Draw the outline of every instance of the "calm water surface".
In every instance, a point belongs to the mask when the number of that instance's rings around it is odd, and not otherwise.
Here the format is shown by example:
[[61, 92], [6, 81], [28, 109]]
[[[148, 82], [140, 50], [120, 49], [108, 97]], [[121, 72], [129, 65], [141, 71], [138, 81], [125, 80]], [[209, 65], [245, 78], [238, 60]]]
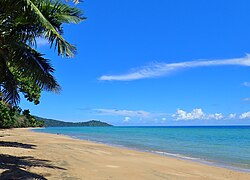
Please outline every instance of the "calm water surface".
[[206, 163], [223, 166], [240, 170], [249, 171], [250, 173], [250, 126], [235, 126], [225, 127], [219, 126], [221, 127], [58, 127], [37, 129], [33, 131], [52, 133], [57, 133], [67, 135], [75, 138], [87, 140], [135, 149], [152, 152], [160, 154], [199, 161]]

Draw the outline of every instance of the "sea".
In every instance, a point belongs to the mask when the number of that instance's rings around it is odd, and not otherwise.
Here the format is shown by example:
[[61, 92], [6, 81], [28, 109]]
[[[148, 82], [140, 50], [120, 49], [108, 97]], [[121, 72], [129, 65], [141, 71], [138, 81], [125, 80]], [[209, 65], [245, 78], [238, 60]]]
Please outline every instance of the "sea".
[[218, 166], [245, 172], [250, 172], [250, 126], [204, 126], [172, 127], [144, 127], [116, 127], [52, 127], [37, 129], [33, 131], [40, 132], [66, 135], [74, 138], [96, 142], [125, 148], [154, 153], [164, 156], [169, 156], [181, 159], [195, 161], [211, 165]]

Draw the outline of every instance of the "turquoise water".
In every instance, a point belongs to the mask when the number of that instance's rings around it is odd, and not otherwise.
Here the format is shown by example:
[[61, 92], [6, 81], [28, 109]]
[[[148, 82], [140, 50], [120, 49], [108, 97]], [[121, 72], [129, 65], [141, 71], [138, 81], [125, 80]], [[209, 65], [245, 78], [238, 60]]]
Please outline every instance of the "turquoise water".
[[52, 133], [57, 133], [67, 135], [75, 138], [93, 141], [108, 144], [157, 153], [162, 155], [173, 156], [180, 158], [188, 159], [216, 165], [218, 165], [250, 172], [250, 126], [235, 126], [225, 127], [219, 126], [221, 127], [58, 127], [37, 129], [33, 131]]

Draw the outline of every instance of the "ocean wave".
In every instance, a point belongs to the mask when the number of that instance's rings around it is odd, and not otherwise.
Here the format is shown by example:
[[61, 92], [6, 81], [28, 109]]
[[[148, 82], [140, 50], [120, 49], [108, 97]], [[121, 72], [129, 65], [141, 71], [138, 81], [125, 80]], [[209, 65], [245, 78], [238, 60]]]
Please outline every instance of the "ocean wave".
[[151, 151], [154, 153], [168, 156], [172, 156], [183, 159], [194, 160], [202, 160], [199, 158], [190, 157], [178, 154], [171, 153], [160, 151]]

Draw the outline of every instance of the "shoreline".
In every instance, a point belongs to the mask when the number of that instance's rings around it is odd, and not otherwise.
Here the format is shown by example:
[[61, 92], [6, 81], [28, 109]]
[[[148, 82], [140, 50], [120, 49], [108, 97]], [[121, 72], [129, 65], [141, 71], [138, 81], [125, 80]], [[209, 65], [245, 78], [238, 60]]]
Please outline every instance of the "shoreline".
[[[232, 166], [213, 161], [209, 161], [204, 159], [191, 157], [182, 155], [183, 154], [176, 154], [172, 153], [155, 151], [145, 150], [137, 148], [132, 148], [120, 145], [113, 144], [100, 142], [96, 141], [89, 140], [85, 139], [81, 139], [76, 137], [72, 137], [68, 135], [60, 134], [57, 135], [63, 135], [73, 139], [91, 142], [91, 143], [95, 143], [111, 147], [120, 148], [126, 150], [131, 150], [136, 151], [153, 154], [156, 155], [165, 157], [170, 158], [176, 159], [184, 161], [197, 163], [214, 167], [223, 168], [239, 172], [248, 173], [250, 174], [250, 169], [247, 169], [235, 166]], [[52, 133], [47, 133], [50, 134]]]
[[[248, 173], [250, 174], [250, 169], [243, 168], [235, 166], [232, 166], [213, 161], [209, 161], [204, 159], [186, 156], [185, 155], [172, 153], [157, 151], [145, 150], [138, 148], [127, 147], [125, 146], [108, 143], [105, 143], [91, 140], [85, 139], [81, 139], [73, 136], [61, 134], [47, 133], [44, 134], [49, 134], [60, 135], [77, 140], [86, 141], [93, 143], [94, 143], [111, 147], [120, 148], [126, 150], [131, 150], [136, 151], [153, 154], [165, 157], [170, 158], [181, 160], [189, 162], [193, 162], [214, 167], [223, 168], [239, 172]], [[40, 133], [45, 133], [43, 132], [37, 132]], [[32, 131], [35, 132], [37, 131]]]
[[[250, 169], [248, 169], [238, 166], [224, 163], [218, 162], [211, 160], [204, 159], [190, 156], [186, 156], [182, 154], [172, 153], [162, 151], [152, 150], [148, 150], [140, 148], [123, 146], [124, 145], [120, 145], [109, 143], [105, 143], [100, 141], [96, 141], [87, 139], [82, 139], [75, 136], [65, 135], [67, 134], [54, 133], [44, 132], [34, 131], [37, 129], [41, 129], [41, 128], [27, 128], [33, 132], [38, 133], [43, 133], [47, 134], [60, 135], [77, 140], [85, 141], [93, 143], [95, 143], [111, 147], [120, 148], [127, 150], [130, 150], [142, 152], [149, 153], [165, 157], [177, 159], [189, 162], [193, 162], [214, 167], [223, 168], [230, 170], [237, 171], [237, 172], [250, 173]], [[43, 126], [42, 129], [46, 129]]]
[[[35, 132], [30, 129], [21, 129], [1, 130], [0, 145], [1, 158], [17, 158], [19, 164], [14, 164], [3, 166], [2, 164], [0, 171], [2, 175], [14, 169], [8, 166], [17, 166], [19, 173], [33, 174], [33, 177], [41, 176], [50, 179], [137, 179], [250, 179], [250, 174], [246, 172], [241, 172], [220, 167], [212, 166], [189, 160], [184, 160], [173, 157], [165, 156], [148, 152], [143, 152], [136, 150], [128, 149], [121, 147], [116, 147], [99, 143], [95, 143], [91, 141], [75, 139], [70, 136]], [[25, 164], [23, 162], [25, 158]]]

